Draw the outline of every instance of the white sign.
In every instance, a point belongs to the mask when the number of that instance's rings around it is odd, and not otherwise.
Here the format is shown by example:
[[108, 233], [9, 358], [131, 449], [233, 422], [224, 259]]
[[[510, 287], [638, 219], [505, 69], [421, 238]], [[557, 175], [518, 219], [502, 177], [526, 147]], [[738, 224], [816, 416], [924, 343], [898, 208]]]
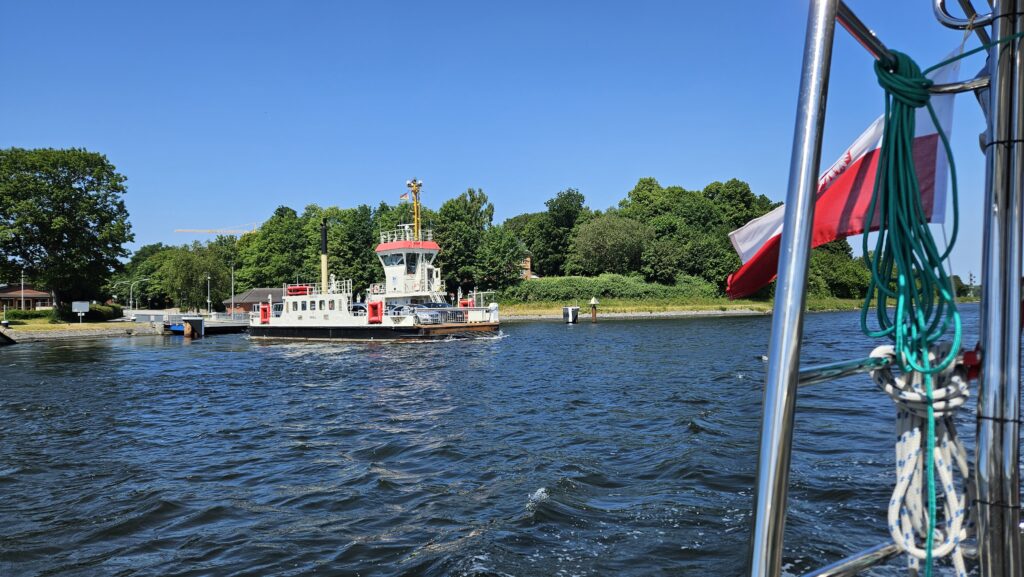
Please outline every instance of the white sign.
[[72, 304], [72, 312], [79, 313], [85, 313], [89, 312], [90, 303], [87, 301], [74, 301]]

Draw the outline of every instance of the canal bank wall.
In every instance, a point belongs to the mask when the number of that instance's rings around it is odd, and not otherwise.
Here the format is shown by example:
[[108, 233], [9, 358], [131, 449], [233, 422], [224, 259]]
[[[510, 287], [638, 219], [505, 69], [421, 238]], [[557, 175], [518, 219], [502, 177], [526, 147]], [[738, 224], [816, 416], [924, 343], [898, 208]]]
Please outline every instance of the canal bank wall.
[[117, 323], [117, 326], [83, 329], [66, 329], [35, 331], [24, 329], [0, 329], [0, 334], [12, 340], [16, 343], [63, 340], [73, 340], [143, 335], [158, 335], [163, 334], [162, 324], [156, 323], [151, 324], [141, 323]]

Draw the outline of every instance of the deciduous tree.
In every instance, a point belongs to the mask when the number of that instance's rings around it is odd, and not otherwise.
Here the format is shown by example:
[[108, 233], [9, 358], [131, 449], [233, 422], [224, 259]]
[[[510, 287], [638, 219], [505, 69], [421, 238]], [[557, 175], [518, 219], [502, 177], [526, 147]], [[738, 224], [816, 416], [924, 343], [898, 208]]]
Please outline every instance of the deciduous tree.
[[435, 237], [441, 248], [438, 260], [442, 268], [449, 290], [454, 290], [457, 286], [465, 290], [472, 288], [475, 272], [475, 258], [487, 228], [492, 224], [494, 208], [484, 192], [479, 189], [469, 189], [462, 194], [443, 203], [438, 213]]
[[51, 290], [58, 304], [72, 300], [96, 298], [111, 275], [123, 266], [119, 259], [129, 254], [124, 245], [134, 239], [123, 199], [126, 178], [117, 171], [104, 155], [80, 149], [33, 149], [9, 148], [0, 151], [0, 270], [7, 275], [21, 268], [32, 278]]
[[474, 281], [479, 288], [489, 290], [500, 290], [512, 285], [521, 280], [522, 264], [527, 252], [526, 248], [521, 241], [504, 226], [499, 225], [490, 227], [485, 234], [476, 256]]
[[579, 226], [574, 234], [566, 266], [567, 273], [592, 276], [607, 272], [625, 274], [640, 271], [644, 243], [652, 236], [649, 230], [643, 223], [614, 214], [606, 214]]

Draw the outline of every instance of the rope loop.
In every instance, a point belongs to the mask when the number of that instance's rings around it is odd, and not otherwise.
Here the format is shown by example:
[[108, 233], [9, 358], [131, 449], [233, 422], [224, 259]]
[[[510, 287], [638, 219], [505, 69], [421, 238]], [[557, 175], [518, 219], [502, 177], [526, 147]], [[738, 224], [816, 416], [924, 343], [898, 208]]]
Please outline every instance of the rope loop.
[[893, 50], [894, 66], [890, 69], [885, 67], [880, 60], [876, 60], [874, 65], [877, 79], [879, 84], [886, 92], [899, 102], [913, 108], [922, 108], [928, 104], [930, 97], [929, 89], [934, 83], [924, 75], [917, 63], [907, 55], [901, 52]]
[[[893, 399], [897, 407], [896, 475], [897, 480], [888, 509], [888, 527], [893, 540], [908, 557], [908, 564], [912, 574], [917, 574], [922, 561], [949, 556], [958, 577], [967, 575], [961, 543], [969, 537], [967, 513], [970, 497], [969, 468], [966, 449], [957, 436], [953, 417], [956, 410], [967, 402], [969, 394], [965, 368], [962, 363], [952, 364], [938, 373], [905, 372], [897, 376], [892, 372], [898, 353], [892, 345], [879, 346], [871, 353], [872, 357], [887, 358], [891, 363], [870, 373], [876, 385]], [[944, 524], [936, 525], [931, 519], [926, 501], [927, 471], [930, 467], [938, 474], [943, 500]], [[942, 343], [931, 348], [928, 355], [929, 365], [949, 355], [950, 344]], [[930, 419], [934, 419], [934, 442], [930, 448], [926, 433]], [[959, 490], [955, 475], [958, 471], [966, 490]], [[928, 381], [935, 381], [935, 387], [929, 392]], [[929, 454], [929, 448], [932, 456], [930, 464], [924, 456]]]

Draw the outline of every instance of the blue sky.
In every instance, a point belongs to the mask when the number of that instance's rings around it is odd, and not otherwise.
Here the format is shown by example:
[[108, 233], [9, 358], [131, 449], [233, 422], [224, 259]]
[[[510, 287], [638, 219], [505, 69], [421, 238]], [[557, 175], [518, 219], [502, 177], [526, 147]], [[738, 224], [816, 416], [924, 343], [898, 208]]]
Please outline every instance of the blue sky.
[[[775, 200], [785, 193], [807, 7], [805, 1], [704, 3], [670, 1], [578, 2], [81, 2], [77, 1], [6, 2], [0, 15], [0, 58], [5, 88], [0, 94], [0, 147], [82, 147], [104, 153], [128, 179], [127, 201], [138, 245], [152, 242], [181, 243], [194, 239], [173, 229], [225, 227], [262, 221], [281, 203], [300, 210], [309, 203], [346, 206], [397, 201], [409, 177], [423, 179], [425, 202], [434, 207], [469, 187], [483, 188], [495, 205], [497, 220], [543, 208], [543, 202], [565, 187], [579, 188], [594, 209], [615, 205], [640, 177], [653, 176], [663, 184], [702, 189], [710, 181], [738, 178]], [[827, 167], [881, 111], [882, 99], [869, 56], [841, 30], [837, 32], [823, 163]], [[850, 6], [892, 47], [908, 53], [924, 66], [935, 63], [961, 41], [961, 34], [938, 26], [926, 1], [849, 0]], [[953, 139], [962, 184], [963, 234], [952, 263], [956, 274], [979, 273], [983, 160], [976, 142], [984, 121], [972, 96], [958, 99]], [[975, 56], [962, 71], [972, 75], [983, 63]]]

